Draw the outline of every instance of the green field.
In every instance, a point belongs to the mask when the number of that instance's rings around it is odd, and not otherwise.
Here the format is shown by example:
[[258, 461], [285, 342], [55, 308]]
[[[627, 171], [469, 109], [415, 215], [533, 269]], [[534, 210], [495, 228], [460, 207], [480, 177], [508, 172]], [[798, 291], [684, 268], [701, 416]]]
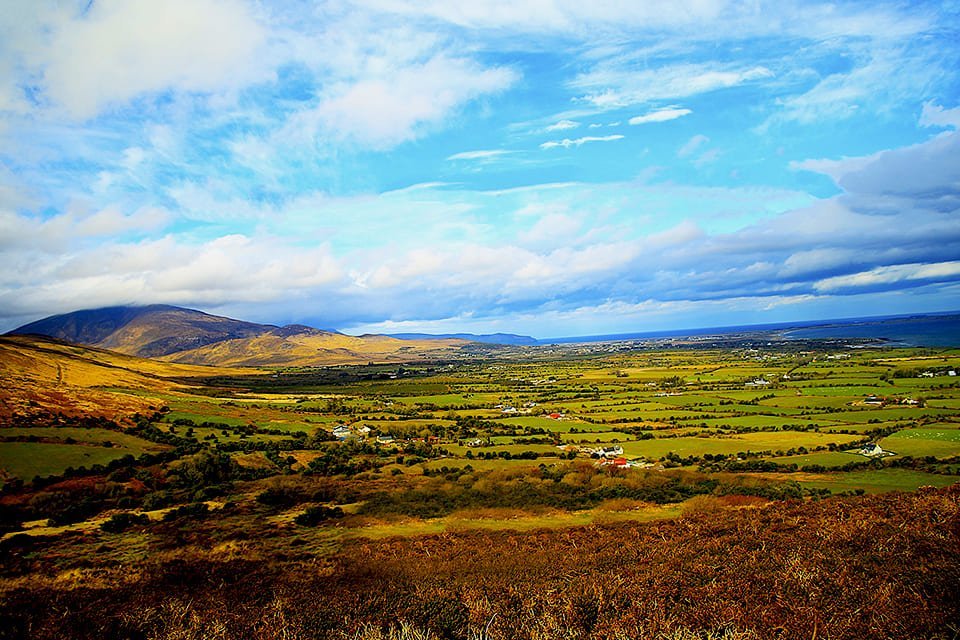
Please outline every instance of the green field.
[[71, 439], [80, 444], [97, 444], [110, 443], [135, 455], [147, 452], [160, 451], [169, 448], [126, 433], [106, 429], [92, 428], [62, 427], [9, 427], [0, 429], [0, 438], [31, 437], [61, 441]]
[[827, 488], [834, 492], [851, 491], [861, 489], [868, 493], [881, 493], [889, 491], [912, 491], [922, 486], [944, 487], [958, 482], [958, 477], [954, 475], [944, 475], [927, 473], [906, 469], [882, 469], [877, 470], [846, 472], [830, 474], [823, 478], [810, 480], [800, 477], [796, 478], [802, 485], [817, 488]]
[[139, 451], [120, 448], [109, 448], [79, 444], [66, 444], [15, 442], [0, 442], [0, 467], [12, 476], [27, 481], [37, 476], [42, 477], [60, 474], [69, 467], [90, 467], [96, 464], [105, 464], [129, 454], [138, 455]]
[[880, 446], [887, 450], [893, 451], [898, 454], [918, 457], [925, 456], [945, 457], [960, 456], [960, 430], [954, 429], [933, 429], [919, 428], [917, 429], [905, 429], [885, 438], [880, 442]]
[[819, 465], [825, 467], [841, 467], [848, 464], [862, 462], [868, 459], [867, 458], [854, 452], [845, 452], [841, 451], [829, 452], [830, 451], [778, 457], [772, 459], [778, 464], [785, 465], [795, 464], [800, 468], [809, 465]]
[[[917, 350], [852, 349], [845, 353], [795, 352], [779, 344], [750, 352], [713, 349], [641, 350], [612, 354], [574, 346], [566, 356], [507, 357], [446, 365], [444, 374], [427, 374], [411, 365], [409, 375], [392, 380], [361, 378], [395, 372], [397, 368], [378, 365], [340, 370], [353, 381], [332, 382], [338, 375], [310, 370], [281, 372], [292, 381], [277, 393], [259, 377], [232, 382], [229, 389], [207, 388], [201, 393], [158, 394], [167, 404], [156, 427], [169, 442], [189, 442], [191, 447], [219, 447], [253, 468], [298, 474], [308, 462], [330, 451], [350, 451], [361, 468], [380, 478], [395, 471], [415, 477], [422, 468], [470, 466], [475, 470], [528, 468], [559, 463], [560, 451], [552, 444], [518, 444], [528, 437], [586, 446], [619, 442], [628, 458], [659, 461], [671, 453], [686, 459], [691, 470], [701, 461], [721, 470], [739, 454], [750, 460], [769, 459], [784, 465], [838, 467], [867, 459], [844, 451], [850, 443], [873, 441], [900, 457], [912, 456], [919, 466], [960, 455], [960, 383], [954, 378], [891, 378], [896, 368], [938, 366], [960, 361], [955, 350], [945, 350], [942, 357], [920, 358]], [[13, 427], [0, 432], [10, 438], [37, 436], [47, 443], [2, 443], [10, 452], [0, 459], [11, 474], [21, 477], [61, 472], [63, 468], [172, 448], [115, 430], [71, 427]], [[355, 434], [349, 446], [322, 441], [337, 423], [392, 433], [396, 441], [388, 448]], [[529, 452], [544, 456], [534, 460], [477, 459], [478, 455], [521, 454]], [[290, 468], [281, 450], [296, 445], [303, 461]], [[296, 431], [318, 439], [294, 445], [287, 442]], [[172, 424], [178, 420], [224, 424], [215, 428]], [[395, 464], [398, 455], [413, 456], [418, 465]], [[864, 403], [870, 394], [884, 398], [885, 407]], [[469, 448], [464, 443], [488, 439], [494, 446]], [[506, 414], [496, 405], [513, 405], [519, 412]], [[723, 461], [702, 459], [706, 454], [728, 456]], [[41, 462], [36, 452], [57, 452]], [[260, 466], [266, 455], [281, 461]], [[909, 397], [926, 406], [902, 405]], [[759, 379], [769, 380], [769, 385], [746, 386]], [[12, 452], [28, 452], [26, 457], [11, 458]], [[548, 417], [553, 412], [565, 414], [561, 420]], [[581, 452], [583, 464], [594, 463]], [[337, 469], [351, 469], [344, 460]]]
[[740, 434], [731, 436], [660, 438], [655, 439], [622, 443], [625, 455], [656, 460], [672, 452], [683, 457], [707, 453], [714, 454], [733, 454], [750, 452], [774, 451], [802, 447], [809, 449], [834, 443], [841, 445], [857, 438], [855, 436], [840, 434], [830, 434], [811, 432], [764, 432]]

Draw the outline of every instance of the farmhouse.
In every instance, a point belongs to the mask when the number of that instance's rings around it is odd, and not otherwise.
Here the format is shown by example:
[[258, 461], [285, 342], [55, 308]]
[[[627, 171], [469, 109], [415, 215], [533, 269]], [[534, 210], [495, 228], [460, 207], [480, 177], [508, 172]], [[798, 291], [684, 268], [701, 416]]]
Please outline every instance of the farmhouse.
[[633, 465], [624, 457], [611, 458], [605, 459], [599, 463], [602, 467], [624, 468], [629, 468]]
[[614, 446], [604, 447], [598, 447], [591, 450], [591, 456], [608, 459], [614, 459], [623, 455], [624, 451], [622, 447], [618, 445]]
[[884, 453], [883, 449], [875, 443], [868, 443], [859, 450], [859, 454], [870, 457], [875, 457], [882, 456]]
[[354, 434], [349, 427], [345, 425], [341, 424], [334, 428], [332, 432], [334, 437], [340, 440], [346, 440]]

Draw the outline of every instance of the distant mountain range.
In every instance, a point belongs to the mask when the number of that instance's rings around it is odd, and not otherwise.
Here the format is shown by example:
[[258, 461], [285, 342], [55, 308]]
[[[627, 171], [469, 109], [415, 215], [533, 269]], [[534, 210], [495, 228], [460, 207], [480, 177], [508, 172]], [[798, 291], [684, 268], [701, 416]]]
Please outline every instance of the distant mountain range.
[[143, 307], [123, 306], [80, 311], [50, 317], [21, 326], [10, 334], [46, 336], [74, 344], [94, 347], [129, 355], [181, 363], [220, 366], [306, 366], [363, 363], [401, 363], [457, 357], [476, 350], [477, 343], [518, 346], [581, 342], [641, 340], [683, 336], [703, 336], [761, 332], [771, 339], [804, 338], [873, 338], [894, 344], [934, 346], [960, 346], [960, 316], [953, 314], [935, 314], [799, 323], [787, 323], [724, 328], [538, 340], [529, 336], [501, 333], [480, 335], [463, 333], [433, 335], [420, 333], [351, 336], [301, 325], [276, 326], [242, 321], [175, 306], [152, 305]]
[[376, 362], [405, 362], [453, 355], [469, 342], [447, 338], [404, 340], [388, 336], [368, 335], [355, 337], [300, 325], [276, 326], [247, 322], [168, 305], [151, 305], [140, 307], [123, 306], [79, 311], [53, 316], [22, 326], [9, 333], [17, 335], [43, 335], [76, 344], [96, 347], [134, 356], [184, 363], [224, 366], [300, 366]]
[[489, 344], [512, 345], [531, 346], [541, 344], [538, 340], [530, 336], [504, 333], [486, 334], [459, 333], [445, 334], [406, 333], [386, 334], [394, 338], [405, 340], [446, 339], [456, 339]]

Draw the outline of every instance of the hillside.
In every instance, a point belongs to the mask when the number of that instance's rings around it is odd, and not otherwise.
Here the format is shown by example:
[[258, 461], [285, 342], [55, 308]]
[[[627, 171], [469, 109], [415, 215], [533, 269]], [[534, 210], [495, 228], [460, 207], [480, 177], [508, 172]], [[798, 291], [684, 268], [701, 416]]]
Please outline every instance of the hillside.
[[464, 341], [435, 339], [431, 340], [406, 341], [385, 336], [371, 335], [357, 337], [305, 328], [295, 333], [283, 328], [246, 338], [227, 340], [167, 355], [162, 358], [171, 362], [223, 366], [298, 366], [379, 363], [403, 363], [451, 356], [468, 343]]
[[439, 334], [413, 333], [398, 333], [394, 334], [387, 334], [391, 337], [406, 340], [445, 339], [456, 339], [487, 344], [534, 346], [539, 344], [538, 340], [530, 336], [506, 333], [484, 334], [461, 333]]
[[[678, 520], [527, 532], [487, 531], [356, 540], [305, 551], [313, 527], [282, 528], [283, 536], [267, 535], [271, 526], [255, 506], [240, 506], [221, 516], [143, 524], [124, 534], [100, 532], [60, 539], [8, 538], [0, 548], [5, 570], [0, 583], [4, 596], [0, 609], [10, 638], [115, 637], [186, 638], [312, 638], [336, 640], [439, 639], [450, 638], [612, 640], [629, 638], [730, 640], [831, 638], [835, 640], [951, 638], [958, 618], [958, 492], [956, 488], [904, 494], [690, 511]], [[117, 554], [116, 548], [135, 542], [160, 553], [133, 558]], [[62, 569], [55, 579], [42, 571], [57, 561]], [[211, 546], [211, 531], [228, 540]], [[97, 553], [96, 573], [87, 567]]]
[[152, 305], [141, 307], [114, 307], [79, 311], [49, 317], [20, 327], [10, 333], [21, 335], [32, 334], [48, 336], [73, 343], [97, 347], [141, 357], [158, 357], [226, 340], [255, 336], [277, 328], [273, 326], [256, 324], [208, 314], [199, 311], [166, 305]]
[[[0, 417], [43, 410], [71, 415], [95, 415], [114, 419], [138, 412], [142, 413], [159, 404], [157, 395], [189, 389], [185, 381], [193, 377], [213, 376], [225, 372], [214, 368], [159, 362], [95, 348], [76, 346], [37, 336], [1, 336], [0, 341], [0, 378], [5, 382], [0, 388]], [[118, 390], [122, 389], [143, 392], [136, 395]], [[231, 368], [230, 374], [243, 373]]]
[[462, 340], [431, 339], [406, 341], [384, 336], [371, 335], [355, 337], [299, 325], [281, 327], [246, 322], [189, 309], [164, 305], [141, 307], [116, 307], [79, 311], [50, 317], [19, 327], [11, 335], [41, 335], [72, 343], [105, 349], [144, 358], [158, 358], [174, 362], [219, 366], [304, 366], [377, 362], [409, 362], [452, 355], [467, 343]]

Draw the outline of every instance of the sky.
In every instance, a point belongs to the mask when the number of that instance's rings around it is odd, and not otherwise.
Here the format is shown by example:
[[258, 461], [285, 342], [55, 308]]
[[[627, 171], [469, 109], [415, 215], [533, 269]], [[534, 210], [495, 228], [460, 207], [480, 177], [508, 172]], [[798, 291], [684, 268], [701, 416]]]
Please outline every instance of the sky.
[[363, 0], [348, 2], [213, 0], [9, 0], [0, 14], [0, 331], [55, 313], [114, 305], [165, 303], [271, 324], [300, 323], [347, 332], [513, 332], [542, 338], [960, 310], [960, 2], [865, 2], [678, 0], [669, 3], [565, 0]]

